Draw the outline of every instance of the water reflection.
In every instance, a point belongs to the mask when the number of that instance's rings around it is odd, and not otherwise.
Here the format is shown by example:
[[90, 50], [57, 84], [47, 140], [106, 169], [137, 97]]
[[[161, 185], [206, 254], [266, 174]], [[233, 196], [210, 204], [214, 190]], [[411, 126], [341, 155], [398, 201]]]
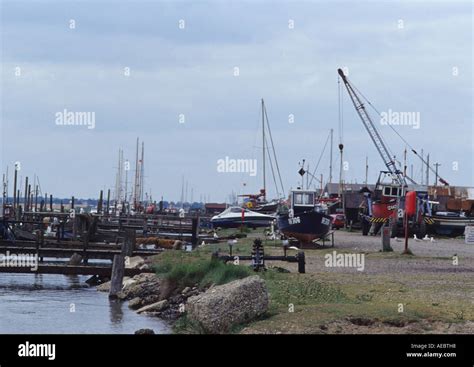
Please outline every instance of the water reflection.
[[122, 311], [123, 302], [117, 299], [109, 299], [109, 308], [110, 320], [112, 324], [114, 324], [121, 323], [123, 319], [123, 309]]

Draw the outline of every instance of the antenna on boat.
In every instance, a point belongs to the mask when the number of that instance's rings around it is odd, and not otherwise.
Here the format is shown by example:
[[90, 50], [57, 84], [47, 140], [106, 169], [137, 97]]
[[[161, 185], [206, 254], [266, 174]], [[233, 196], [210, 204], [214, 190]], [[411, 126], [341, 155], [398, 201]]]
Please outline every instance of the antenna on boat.
[[304, 190], [304, 176], [306, 172], [304, 168], [305, 160], [304, 158], [302, 161], [302, 162], [300, 170], [298, 172], [300, 175], [302, 179], [301, 180], [301, 189]]

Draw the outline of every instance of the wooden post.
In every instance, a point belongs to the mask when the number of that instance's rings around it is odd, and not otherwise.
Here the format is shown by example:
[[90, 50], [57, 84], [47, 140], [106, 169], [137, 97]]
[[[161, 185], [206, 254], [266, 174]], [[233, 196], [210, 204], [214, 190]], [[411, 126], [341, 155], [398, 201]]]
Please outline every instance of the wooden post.
[[[41, 228], [40, 233], [40, 242], [39, 246], [40, 248], [43, 247], [44, 243], [44, 230], [45, 229]], [[43, 262], [43, 257], [40, 257], [40, 262]]]
[[72, 237], [75, 242], [77, 239], [77, 228], [78, 216], [75, 215], [72, 219], [72, 226], [73, 224], [72, 231]]
[[89, 242], [90, 234], [90, 229], [92, 225], [86, 230], [85, 235], [83, 241], [83, 264], [87, 264], [88, 262], [87, 254], [87, 250]]
[[147, 225], [147, 220], [148, 222], [146, 215], [143, 219], [142, 227], [143, 235], [143, 236], [147, 237], [147, 230], [148, 226]]
[[35, 190], [35, 213], [37, 212], [38, 198], [38, 185], [36, 185]]
[[71, 202], [71, 209], [74, 209], [75, 199], [74, 195], [73, 197], [72, 195]]
[[404, 221], [405, 239], [405, 248], [403, 252], [403, 254], [410, 254], [410, 252], [408, 246], [408, 223], [409, 225], [408, 216], [406, 211], [405, 209], [404, 217]]
[[36, 247], [36, 251], [37, 257], [39, 260], [39, 253], [41, 238], [41, 233], [42, 229], [36, 231], [36, 242], [35, 240]]
[[199, 224], [200, 218], [199, 220], [199, 215], [196, 216], [198, 217], [192, 218], [192, 234], [191, 241], [193, 249], [197, 245], [198, 241], [199, 228]]
[[110, 214], [109, 213], [110, 205], [110, 189], [108, 189], [107, 195], [106, 210], [106, 215]]
[[25, 180], [25, 189], [24, 196], [23, 207], [25, 213], [28, 209], [27, 205], [28, 201], [28, 177], [26, 177]]
[[384, 223], [382, 227], [382, 251], [384, 252], [388, 252], [393, 251], [390, 244], [391, 229], [390, 220], [388, 223]]
[[19, 203], [20, 201], [20, 191], [18, 188], [17, 193], [17, 212], [16, 219], [19, 220], [20, 220], [21, 216], [22, 209]]
[[125, 259], [124, 255], [114, 255], [113, 264], [112, 266], [111, 285], [109, 294], [109, 298], [113, 299], [117, 298], [117, 295], [122, 289], [123, 280], [125, 264]]
[[17, 190], [17, 177], [18, 169], [15, 164], [14, 177], [13, 195], [13, 205], [14, 217], [16, 217], [15, 213], [16, 211]]
[[100, 190], [99, 200], [98, 203], [97, 208], [97, 212], [99, 215], [102, 211], [103, 197], [103, 190]]
[[30, 199], [31, 195], [31, 184], [28, 184], [27, 197], [26, 206], [26, 210], [24, 211], [30, 211], [31, 207], [31, 203]]
[[136, 231], [133, 229], [126, 229], [125, 231], [125, 235], [124, 242], [122, 246], [122, 255], [131, 257], [135, 248], [136, 244]]
[[297, 255], [298, 265], [298, 272], [301, 273], [305, 273], [305, 256], [304, 252], [300, 251]]
[[53, 197], [51, 193], [50, 196], [50, 211], [53, 212]]

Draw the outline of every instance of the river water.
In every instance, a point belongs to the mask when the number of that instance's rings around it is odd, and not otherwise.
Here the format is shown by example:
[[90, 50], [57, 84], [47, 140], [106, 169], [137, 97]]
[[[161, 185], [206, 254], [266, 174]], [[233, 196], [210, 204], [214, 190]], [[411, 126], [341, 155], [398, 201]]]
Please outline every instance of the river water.
[[107, 293], [97, 291], [95, 287], [89, 287], [85, 282], [88, 276], [73, 276], [46, 274], [14, 274], [0, 273], [0, 333], [13, 334], [19, 333], [28, 334], [39, 334], [60, 333], [81, 334], [85, 333], [100, 334], [132, 334], [137, 330], [143, 328], [153, 329], [156, 334], [171, 333], [170, 327], [164, 322], [156, 318], [140, 315], [129, 309], [126, 302], [110, 301]]

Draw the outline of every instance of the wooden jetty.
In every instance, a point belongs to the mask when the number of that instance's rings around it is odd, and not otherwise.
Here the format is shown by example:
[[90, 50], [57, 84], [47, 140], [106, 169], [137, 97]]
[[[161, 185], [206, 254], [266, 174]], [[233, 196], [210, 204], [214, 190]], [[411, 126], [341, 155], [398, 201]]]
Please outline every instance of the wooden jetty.
[[[67, 206], [61, 201], [60, 210], [53, 207], [53, 195], [45, 193], [40, 195], [36, 178], [32, 185], [25, 179], [25, 191], [23, 199], [17, 187], [18, 172], [19, 168], [15, 164], [13, 192], [13, 198], [10, 202], [4, 180], [3, 202], [0, 220], [0, 253], [4, 258], [26, 255], [35, 259], [37, 263], [33, 270], [27, 266], [13, 266], [0, 264], [0, 273], [87, 275], [98, 276], [112, 279], [110, 296], [114, 298], [121, 289], [123, 276], [131, 276], [144, 272], [151, 272], [150, 268], [132, 269], [125, 267], [126, 258], [135, 256], [148, 257], [162, 253], [164, 247], [182, 248], [183, 243], [196, 247], [201, 240], [213, 241], [209, 236], [200, 234], [200, 214], [165, 213], [160, 201], [159, 210], [148, 211], [146, 204], [142, 203], [139, 195], [134, 195], [133, 212], [130, 203], [116, 201], [112, 207], [110, 200], [110, 190], [107, 191], [106, 202], [104, 202], [104, 192], [100, 190], [97, 213], [85, 213], [75, 206], [74, 195]], [[61, 259], [61, 262], [51, 263], [48, 259]], [[96, 260], [106, 260], [106, 264], [97, 264]], [[180, 246], [175, 246], [177, 241], [181, 241]], [[117, 209], [120, 203], [123, 209]]]
[[[6, 267], [0, 266], [0, 273], [11, 273], [34, 274], [52, 274], [75, 275], [96, 275], [102, 277], [111, 278], [112, 274], [112, 267], [104, 265], [82, 265], [48, 264], [39, 264], [37, 270], [32, 270], [31, 267], [18, 267], [14, 266]], [[124, 268], [124, 276], [128, 276], [130, 277], [142, 273], [149, 273], [154, 272], [150, 269], [144, 269], [144, 270], [128, 268]]]

